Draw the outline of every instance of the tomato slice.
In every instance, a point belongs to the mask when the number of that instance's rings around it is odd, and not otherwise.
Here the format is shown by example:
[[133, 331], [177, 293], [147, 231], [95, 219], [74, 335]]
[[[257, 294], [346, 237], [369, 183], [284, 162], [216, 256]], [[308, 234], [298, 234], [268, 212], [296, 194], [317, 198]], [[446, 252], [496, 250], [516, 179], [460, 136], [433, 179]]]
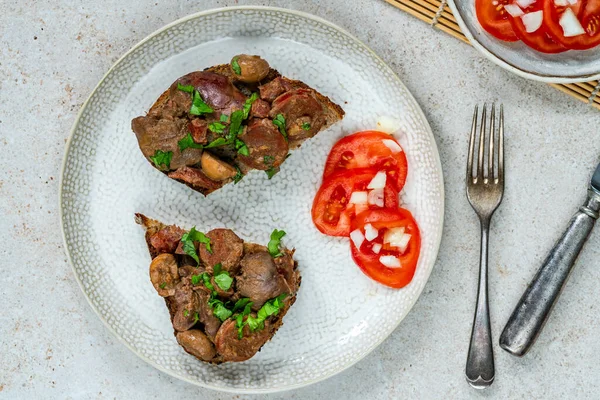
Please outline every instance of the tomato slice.
[[[335, 172], [326, 179], [315, 196], [311, 212], [313, 221], [319, 231], [329, 236], [349, 236], [351, 220], [356, 214], [356, 205], [348, 203], [353, 192], [360, 191], [368, 191], [367, 186], [379, 170], [371, 167], [351, 170], [344, 170]], [[398, 191], [388, 178], [384, 190], [384, 207], [397, 208], [399, 203], [398, 198]], [[359, 206], [359, 211], [380, 208], [374, 205]]]
[[[406, 286], [413, 279], [420, 253], [421, 241], [419, 229], [411, 213], [407, 209], [400, 208], [398, 209], [383, 209], [366, 211], [356, 216], [351, 225], [351, 230], [360, 229], [364, 234], [366, 225], [370, 224], [378, 230], [378, 235], [373, 241], [364, 240], [358, 249], [351, 239], [351, 249], [353, 259], [365, 274], [375, 280], [387, 286], [394, 288], [400, 288]], [[383, 245], [383, 238], [387, 230], [399, 227], [404, 228], [404, 233], [411, 235], [407, 249], [402, 253], [396, 248]], [[383, 256], [391, 256], [400, 260], [400, 267], [392, 268], [385, 266], [379, 259]], [[378, 254], [373, 249], [374, 245], [382, 246]]]
[[500, 40], [512, 42], [517, 41], [518, 38], [514, 31], [509, 19], [509, 15], [504, 9], [504, 5], [512, 3], [512, 0], [476, 0], [475, 3], [477, 18], [482, 27], [489, 33]]
[[[543, 0], [544, 24], [549, 35], [557, 42], [570, 49], [585, 50], [600, 44], [600, 30], [597, 29], [600, 22], [600, 0], [590, 0], [586, 2], [579, 0], [576, 4], [567, 6], [556, 6], [555, 0]], [[585, 20], [582, 24], [587, 33], [572, 37], [565, 37], [563, 30], [559, 22], [560, 18], [567, 8], [571, 9], [581, 22]]]
[[[555, 41], [548, 33], [546, 26], [543, 21], [541, 27], [534, 32], [527, 32], [520, 16], [515, 18], [509, 17], [514, 31], [521, 40], [530, 47], [539, 52], [553, 54], [563, 52], [569, 49]], [[539, 11], [543, 11], [545, 0], [536, 0], [534, 3], [525, 9], [523, 9], [524, 13], [529, 13]]]
[[392, 136], [386, 133], [377, 131], [364, 131], [349, 135], [339, 140], [333, 147], [330, 152], [326, 162], [323, 177], [324, 180], [330, 176], [333, 172], [341, 170], [347, 170], [357, 168], [376, 168], [379, 170], [386, 170], [389, 178], [395, 181], [396, 187], [399, 192], [404, 185], [408, 171], [408, 164], [404, 151], [394, 153], [391, 149], [384, 144], [383, 140], [392, 140], [398, 143]]

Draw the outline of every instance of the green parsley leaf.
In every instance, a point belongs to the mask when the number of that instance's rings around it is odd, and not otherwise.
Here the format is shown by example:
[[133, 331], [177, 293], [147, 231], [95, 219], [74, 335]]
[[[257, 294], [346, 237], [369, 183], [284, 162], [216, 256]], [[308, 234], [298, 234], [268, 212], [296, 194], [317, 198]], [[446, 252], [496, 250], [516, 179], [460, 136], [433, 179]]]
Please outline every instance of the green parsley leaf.
[[278, 127], [280, 132], [284, 137], [287, 141], [287, 134], [285, 126], [286, 124], [285, 117], [281, 114], [277, 114], [275, 119], [273, 120], [273, 124], [277, 126]]
[[231, 115], [230, 119], [230, 123], [228, 137], [232, 144], [236, 137], [241, 133], [242, 129], [242, 122], [244, 118], [244, 114], [242, 110], [235, 110]]
[[302, 125], [302, 129], [307, 131], [310, 130], [311, 126], [309, 123], [303, 123]]
[[211, 148], [218, 147], [229, 144], [229, 143], [226, 138], [220, 137], [207, 144], [209, 145], [203, 146], [206, 148]]
[[188, 148], [200, 149], [204, 148], [204, 146], [195, 142], [194, 141], [191, 135], [192, 134], [188, 132], [186, 136], [178, 142], [178, 145], [181, 151], [183, 151]]
[[270, 169], [265, 170], [265, 172], [267, 175], [269, 180], [279, 171], [273, 167], [268, 168]]
[[244, 176], [239, 168], [239, 167], [236, 166], [237, 173], [236, 174], [233, 178], [234, 182], [234, 184], [237, 184]]
[[252, 105], [259, 97], [258, 93], [254, 92], [245, 102], [243, 108], [243, 113], [244, 119], [247, 119]]
[[264, 156], [264, 164], [272, 164], [274, 160], [274, 157], [270, 156], [271, 155], [268, 155]]
[[164, 152], [160, 150], [156, 150], [155, 155], [150, 157], [150, 158], [155, 165], [160, 169], [162, 170], [167, 169], [167, 171], [170, 167], [170, 163], [174, 152], [170, 151]]
[[252, 332], [253, 332], [258, 329], [263, 329], [264, 327], [264, 320], [262, 320], [258, 318], [253, 317], [252, 315], [248, 315], [246, 322]]
[[201, 275], [192, 275], [191, 278], [191, 283], [194, 285], [198, 285], [201, 281], [202, 280]]
[[224, 271], [222, 271], [214, 277], [215, 282], [219, 288], [223, 290], [224, 291], [226, 291], [230, 289], [233, 282], [233, 278], [230, 276], [228, 272]]
[[189, 113], [193, 115], [199, 115], [213, 113], [214, 111], [209, 105], [205, 103], [197, 90], [194, 90], [193, 94], [192, 105]]
[[166, 285], [166, 282], [162, 282], [164, 283], [161, 283], [159, 287], [162, 289], [165, 289]]
[[195, 90], [193, 85], [181, 85], [178, 81], [177, 88], [177, 89], [191, 94], [195, 91], [193, 90]]
[[183, 313], [184, 317], [188, 317], [189, 316], [189, 312], [186, 308]]
[[199, 258], [196, 252], [196, 249], [194, 244], [193, 241], [186, 236], [188, 234], [184, 234], [181, 240], [183, 244], [182, 248], [185, 253], [190, 256], [199, 264]]
[[213, 122], [208, 125], [208, 129], [212, 132], [217, 133], [223, 133], [224, 130], [226, 126], [219, 122]]
[[241, 299], [237, 300], [234, 306], [232, 311], [235, 312], [243, 309], [249, 304], [251, 304], [251, 299], [249, 298], [239, 298]]
[[198, 312], [195, 312], [194, 315], [194, 323], [197, 323], [199, 320], [199, 316]]
[[273, 258], [279, 257], [283, 255], [280, 251], [279, 247], [281, 239], [286, 235], [286, 231], [280, 230], [275, 229], [272, 233], [270, 237], [270, 240], [267, 247], [270, 254]]
[[218, 275], [222, 270], [222, 264], [220, 263], [218, 263], [214, 265], [213, 270], [213, 275]]
[[229, 116], [225, 114], [221, 114], [220, 119], [221, 122], [227, 122], [229, 118]]
[[245, 143], [241, 140], [240, 139], [236, 139], [235, 142], [235, 146], [238, 151], [238, 153], [244, 155], [244, 156], [248, 156], [249, 154], [249, 150]]
[[208, 252], [212, 254], [211, 243], [209, 238], [203, 233], [198, 231], [194, 227], [190, 230], [189, 235], [193, 241], [198, 242], [204, 244]]
[[220, 300], [216, 300], [214, 303], [213, 308], [213, 314], [223, 322], [224, 321], [232, 315], [232, 311], [225, 307], [225, 305]]
[[200, 276], [203, 281], [205, 286], [212, 292], [214, 291], [214, 286], [212, 285], [210, 275], [207, 273], [205, 272], [200, 275]]
[[241, 68], [238, 62], [238, 56], [234, 56], [231, 62], [231, 66], [233, 71], [236, 75], [241, 75]]
[[236, 326], [238, 330], [238, 339], [242, 339], [243, 335], [243, 330], [244, 324], [243, 319], [244, 315], [240, 314], [239, 313], [236, 317]]

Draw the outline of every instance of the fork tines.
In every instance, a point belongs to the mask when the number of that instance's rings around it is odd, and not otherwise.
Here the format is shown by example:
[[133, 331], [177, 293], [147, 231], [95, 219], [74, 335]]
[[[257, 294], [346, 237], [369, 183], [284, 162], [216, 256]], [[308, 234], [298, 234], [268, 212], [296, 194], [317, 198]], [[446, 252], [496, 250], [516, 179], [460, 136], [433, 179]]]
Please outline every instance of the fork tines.
[[[495, 104], [492, 103], [489, 122], [489, 129], [486, 129], [488, 124], [487, 117], [487, 104], [483, 105], [479, 134], [479, 143], [476, 161], [475, 165], [472, 164], [475, 157], [475, 143], [477, 134], [478, 106], [475, 107], [470, 138], [467, 168], [467, 180], [475, 184], [481, 182], [485, 184], [490, 183], [498, 184], [503, 182], [504, 168], [504, 153], [503, 149], [504, 133], [504, 118], [502, 105], [500, 104], [498, 136], [497, 142], [495, 136]], [[489, 145], [485, 148], [486, 131]], [[487, 162], [484, 167], [485, 154], [487, 154]], [[498, 151], [494, 151], [496, 147], [496, 142]]]

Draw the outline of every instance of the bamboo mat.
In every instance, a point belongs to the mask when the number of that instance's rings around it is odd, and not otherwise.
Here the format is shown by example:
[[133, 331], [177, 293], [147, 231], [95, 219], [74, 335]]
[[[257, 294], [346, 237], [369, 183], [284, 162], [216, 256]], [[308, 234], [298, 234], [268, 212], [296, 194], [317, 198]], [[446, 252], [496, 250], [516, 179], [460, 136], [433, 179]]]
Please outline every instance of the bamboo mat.
[[[445, 0], [386, 0], [387, 2], [417, 18], [450, 35], [467, 43], [470, 43], [460, 30], [457, 22]], [[549, 85], [563, 92], [600, 110], [600, 81], [591, 81], [589, 82], [570, 84], [551, 84]]]

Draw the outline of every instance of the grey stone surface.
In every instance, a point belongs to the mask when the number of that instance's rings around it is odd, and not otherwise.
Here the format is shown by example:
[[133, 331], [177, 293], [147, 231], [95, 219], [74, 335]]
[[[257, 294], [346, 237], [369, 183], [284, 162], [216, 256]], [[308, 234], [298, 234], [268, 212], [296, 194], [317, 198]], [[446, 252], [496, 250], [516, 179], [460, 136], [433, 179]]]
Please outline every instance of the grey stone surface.
[[463, 372], [474, 305], [479, 244], [478, 222], [464, 195], [464, 168], [467, 137], [473, 104], [501, 100], [506, 108], [507, 148], [507, 194], [492, 223], [490, 259], [490, 291], [494, 342], [530, 278], [584, 196], [586, 184], [600, 154], [599, 112], [543, 84], [523, 80], [493, 65], [471, 48], [379, 0], [278, 1], [180, 1], [93, 2], [36, 0], [32, 1], [5, 1], [0, 4], [0, 170], [0, 253], [2, 257], [0, 281], [0, 398], [118, 398], [127, 399], [170, 398], [224, 399], [257, 398], [208, 391], [174, 379], [145, 364], [111, 335], [92, 311], [78, 287], [64, 254], [58, 219], [58, 181], [66, 139], [78, 109], [107, 69], [131, 46], [161, 26], [187, 14], [209, 8], [251, 3], [292, 8], [313, 13], [340, 25], [366, 43], [394, 69], [422, 106], [435, 133], [442, 160], [447, 194], [445, 231], [436, 267], [417, 305], [389, 339], [357, 365], [329, 380], [299, 390], [263, 397], [304, 399], [491, 398], [597, 398], [600, 385], [600, 351], [598, 311], [600, 231], [594, 232], [537, 344], [524, 359], [514, 358], [495, 346], [497, 375], [495, 384], [485, 392], [476, 392], [465, 383]]

